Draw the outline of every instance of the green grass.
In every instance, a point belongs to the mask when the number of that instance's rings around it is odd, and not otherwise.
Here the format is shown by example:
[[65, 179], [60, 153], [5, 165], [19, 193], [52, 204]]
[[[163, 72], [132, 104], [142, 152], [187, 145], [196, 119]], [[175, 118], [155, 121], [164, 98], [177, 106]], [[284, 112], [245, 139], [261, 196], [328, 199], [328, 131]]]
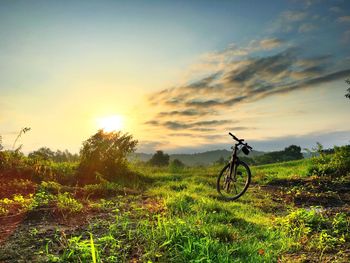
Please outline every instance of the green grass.
[[293, 161], [256, 166], [252, 166], [252, 172], [254, 176], [253, 179], [254, 181], [263, 184], [267, 184], [279, 180], [286, 180], [304, 178], [308, 176], [310, 168], [312, 165], [312, 159], [303, 159], [301, 160]]
[[[164, 209], [158, 213], [153, 213], [149, 207], [134, 203], [130, 208], [130, 201], [126, 202], [129, 207], [121, 205], [115, 212], [115, 220], [103, 234], [94, 234], [95, 249], [98, 253], [100, 259], [108, 260], [126, 261], [135, 257], [142, 262], [272, 262], [276, 262], [291, 246], [291, 238], [282, 231], [273, 227], [277, 216], [273, 212], [267, 213], [260, 208], [265, 205], [270, 207], [275, 205], [265, 193], [259, 193], [253, 186], [239, 201], [229, 202], [219, 200], [215, 189], [216, 177], [221, 167], [195, 168], [185, 168], [180, 171], [173, 172], [165, 168], [143, 167], [133, 167], [142, 176], [150, 178], [150, 182], [144, 194], [159, 203]], [[304, 168], [294, 169], [305, 164], [301, 161], [274, 165], [268, 165], [253, 168], [253, 176], [256, 181], [266, 181], [266, 175], [274, 174], [276, 178], [277, 171], [283, 170], [277, 174], [277, 178], [286, 178], [298, 171], [304, 172]], [[85, 249], [77, 257], [82, 260], [88, 260], [89, 255]], [[80, 241], [86, 244], [88, 236]], [[256, 173], [265, 178], [256, 178]], [[64, 260], [70, 260], [74, 259], [65, 257]], [[77, 254], [71, 253], [75, 258]]]
[[[269, 193], [260, 189], [260, 185], [274, 183], [283, 180], [307, 178], [311, 160], [296, 161], [252, 167], [252, 185], [241, 198], [233, 202], [222, 201], [216, 192], [216, 180], [221, 168], [217, 166], [205, 167], [185, 167], [180, 170], [156, 167], [129, 165], [136, 175], [126, 184], [139, 190], [131, 195], [124, 192], [122, 183], [102, 183], [81, 188], [91, 197], [99, 195], [99, 199], [89, 201], [92, 208], [112, 216], [93, 221], [84, 229], [72, 235], [57, 234], [54, 239], [48, 240], [42, 250], [46, 255], [46, 260], [53, 262], [131, 262], [142, 262], [277, 262], [285, 259], [286, 253], [297, 253], [301, 251], [312, 251], [322, 258], [324, 253], [328, 253], [350, 241], [349, 230], [350, 220], [348, 215], [343, 213], [329, 216], [321, 213], [316, 209], [298, 209], [290, 205], [274, 201]], [[58, 192], [56, 198], [62, 209], [77, 213], [83, 209], [82, 204], [68, 193], [62, 193], [62, 186], [50, 182], [40, 184], [45, 191]], [[50, 200], [50, 194], [37, 194], [37, 199]], [[103, 194], [107, 196], [106, 200], [102, 198]]]

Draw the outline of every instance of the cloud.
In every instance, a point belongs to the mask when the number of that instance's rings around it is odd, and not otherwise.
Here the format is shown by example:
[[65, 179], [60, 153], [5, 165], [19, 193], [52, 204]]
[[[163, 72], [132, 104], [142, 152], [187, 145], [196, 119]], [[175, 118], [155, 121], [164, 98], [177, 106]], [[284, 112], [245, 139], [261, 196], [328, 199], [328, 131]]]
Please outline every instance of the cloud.
[[267, 32], [271, 33], [282, 32], [287, 33], [285, 32], [290, 32], [298, 28], [299, 24], [306, 20], [309, 14], [307, 12], [303, 11], [294, 10], [291, 10], [283, 12], [274, 20], [273, 20], [267, 31]]
[[209, 130], [205, 127], [209, 127], [213, 126], [215, 127], [220, 126], [224, 124], [234, 123], [233, 121], [229, 120], [210, 120], [194, 122], [190, 122], [186, 123], [187, 122], [173, 121], [156, 121], [152, 120], [154, 121], [149, 121], [145, 122], [146, 125], [159, 126], [161, 126], [170, 130], [184, 130], [188, 129], [196, 131], [198, 129], [203, 131], [203, 126], [205, 130], [211, 131]]
[[209, 111], [211, 110], [206, 111], [195, 109], [187, 109], [185, 110], [176, 110], [165, 112], [160, 112], [158, 115], [158, 117], [162, 117], [181, 116], [191, 116], [189, 117], [196, 116], [214, 115], [216, 111]]
[[328, 9], [332, 12], [337, 13], [338, 13], [342, 11], [342, 9], [341, 8], [337, 6], [334, 6]]
[[138, 143], [137, 152], [144, 152], [148, 153], [150, 152], [154, 152], [157, 150], [166, 148], [169, 144], [169, 142], [167, 141], [157, 141], [143, 140], [145, 141], [141, 141]]
[[[153, 120], [146, 122], [146, 125], [162, 127], [169, 130], [176, 130], [209, 131], [219, 125], [232, 124], [228, 119], [217, 120], [218, 117], [235, 108], [240, 104], [257, 101], [261, 99], [279, 94], [285, 94], [304, 89], [315, 88], [322, 84], [344, 78], [350, 75], [350, 65], [334, 63], [335, 58], [330, 54], [310, 57], [303, 57], [301, 48], [295, 47], [289, 47], [281, 51], [279, 48], [284, 42], [277, 39], [267, 38], [260, 41], [250, 42], [250, 51], [255, 49], [251, 47], [260, 47], [260, 52], [258, 56], [252, 51], [252, 56], [238, 58], [226, 51], [222, 53], [226, 55], [224, 66], [219, 70], [213, 72], [188, 84], [160, 91], [151, 95], [151, 101], [155, 101], [163, 108]], [[270, 49], [264, 52], [264, 47]]]
[[301, 25], [300, 24], [298, 31], [298, 32], [302, 33], [306, 33], [314, 30], [318, 28], [314, 25], [309, 23], [305, 23]]
[[287, 21], [294, 22], [301, 21], [305, 19], [307, 15], [307, 13], [302, 11], [286, 11], [281, 14], [281, 17]]
[[324, 0], [292, 0], [295, 2], [300, 2], [305, 9], [310, 8], [310, 7], [323, 1]]
[[211, 52], [205, 54], [201, 57], [206, 65], [221, 64], [227, 62], [228, 58], [232, 59], [233, 58], [240, 58], [248, 55], [252, 53], [264, 50], [268, 50], [276, 48], [283, 46], [286, 42], [282, 39], [273, 37], [274, 38], [265, 38], [258, 40], [253, 40], [243, 47], [240, 47], [234, 44], [230, 44], [227, 48], [221, 51]]
[[342, 17], [338, 17], [337, 22], [344, 23], [350, 23], [350, 16], [340, 16]]
[[273, 49], [281, 46], [284, 42], [283, 40], [275, 38], [272, 38], [268, 39], [264, 39], [260, 41], [260, 46], [264, 49]]

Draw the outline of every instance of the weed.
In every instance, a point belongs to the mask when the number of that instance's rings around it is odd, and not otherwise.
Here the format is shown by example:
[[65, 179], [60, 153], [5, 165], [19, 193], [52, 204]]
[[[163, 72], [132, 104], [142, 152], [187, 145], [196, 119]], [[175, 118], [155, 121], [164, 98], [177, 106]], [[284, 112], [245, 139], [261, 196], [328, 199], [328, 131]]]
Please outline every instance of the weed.
[[75, 199], [67, 192], [65, 192], [65, 193], [57, 195], [57, 209], [63, 213], [68, 213], [68, 214], [80, 212], [83, 208], [83, 206], [80, 202]]

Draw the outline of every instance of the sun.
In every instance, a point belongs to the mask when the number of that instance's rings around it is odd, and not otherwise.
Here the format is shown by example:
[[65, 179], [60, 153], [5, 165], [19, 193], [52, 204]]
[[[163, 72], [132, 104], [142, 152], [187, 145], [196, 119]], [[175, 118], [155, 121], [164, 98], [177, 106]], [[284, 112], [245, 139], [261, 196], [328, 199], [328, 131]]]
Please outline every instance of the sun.
[[99, 129], [102, 129], [107, 132], [118, 131], [122, 129], [123, 127], [123, 117], [120, 115], [111, 115], [113, 116], [109, 116], [98, 119], [98, 125]]

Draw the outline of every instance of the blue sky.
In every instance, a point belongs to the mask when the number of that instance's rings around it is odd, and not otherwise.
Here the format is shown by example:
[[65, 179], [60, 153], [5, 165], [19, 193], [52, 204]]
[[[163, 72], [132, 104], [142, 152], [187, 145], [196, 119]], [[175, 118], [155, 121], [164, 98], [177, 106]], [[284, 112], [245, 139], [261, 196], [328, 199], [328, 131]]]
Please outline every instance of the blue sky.
[[16, 134], [22, 127], [28, 126], [33, 129], [21, 139], [26, 153], [42, 146], [78, 151], [81, 143], [98, 129], [99, 119], [114, 115], [123, 116], [123, 131], [132, 133], [140, 141], [139, 151], [151, 152], [157, 149], [175, 152], [221, 148], [230, 143], [226, 133], [230, 131], [251, 141], [258, 150], [280, 149], [293, 143], [309, 148], [319, 140], [327, 146], [349, 143], [350, 127], [348, 116], [350, 102], [343, 96], [347, 87], [344, 81], [350, 74], [350, 1], [304, 1], [293, 0], [289, 1], [0, 1], [0, 130], [5, 146], [10, 147]]

